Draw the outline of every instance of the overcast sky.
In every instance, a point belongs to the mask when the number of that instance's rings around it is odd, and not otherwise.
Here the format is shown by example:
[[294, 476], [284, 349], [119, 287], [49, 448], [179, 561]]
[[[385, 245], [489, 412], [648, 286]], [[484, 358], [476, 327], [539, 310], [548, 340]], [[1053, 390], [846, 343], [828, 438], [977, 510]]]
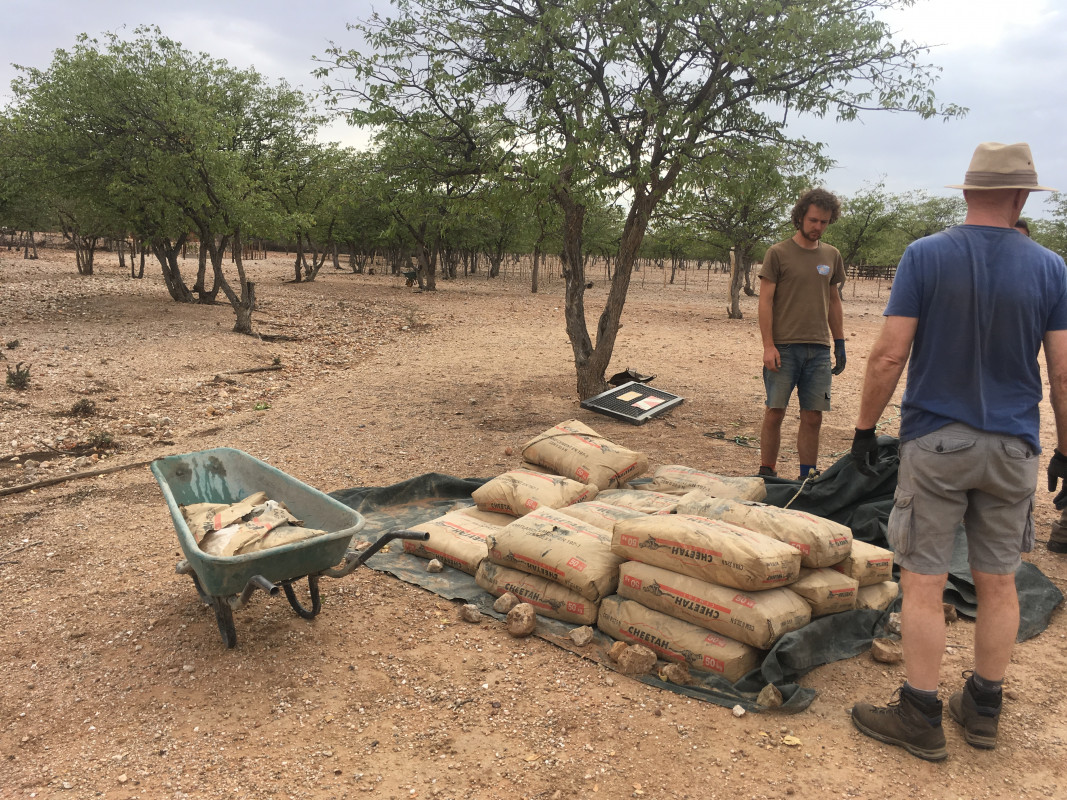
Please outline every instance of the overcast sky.
[[[839, 164], [826, 178], [827, 187], [846, 196], [882, 179], [891, 193], [919, 189], [935, 194], [953, 194], [943, 185], [961, 182], [975, 145], [980, 141], [1030, 142], [1042, 184], [1067, 190], [1067, 110], [1063, 88], [1067, 83], [1067, 5], [1058, 0], [917, 0], [913, 8], [894, 13], [888, 20], [904, 38], [934, 47], [928, 59], [944, 69], [935, 89], [938, 99], [970, 108], [963, 120], [921, 120], [912, 115], [871, 112], [855, 123], [803, 120], [792, 129], [828, 145], [828, 154]], [[369, 16], [371, 9], [388, 12], [388, 0], [182, 0], [164, 3], [157, 0], [0, 0], [6, 30], [0, 53], [0, 102], [10, 101], [10, 81], [17, 74], [12, 63], [46, 69], [55, 49], [72, 47], [78, 34], [129, 31], [141, 24], [154, 24], [191, 51], [203, 51], [239, 67], [253, 66], [268, 78], [281, 78], [311, 93], [320, 89], [320, 82], [311, 76], [313, 55], [321, 55], [331, 40], [346, 48], [358, 44], [344, 23]], [[361, 141], [339, 123], [326, 136], [354, 145]], [[1039, 194], [1028, 203], [1025, 214], [1040, 215]]]

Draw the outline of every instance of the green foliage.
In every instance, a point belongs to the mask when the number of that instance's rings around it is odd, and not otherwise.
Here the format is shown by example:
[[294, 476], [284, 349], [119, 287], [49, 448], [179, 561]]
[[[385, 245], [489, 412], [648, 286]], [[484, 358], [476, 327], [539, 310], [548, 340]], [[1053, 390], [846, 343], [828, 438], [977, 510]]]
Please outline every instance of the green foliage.
[[6, 383], [8, 387], [18, 391], [24, 390], [29, 387], [30, 375], [30, 365], [23, 368], [22, 361], [16, 364], [14, 371], [9, 367], [7, 368]]
[[1062, 257], [1067, 258], [1067, 194], [1055, 192], [1048, 197], [1045, 202], [1050, 209], [1049, 217], [1045, 218], [1035, 218], [1030, 221], [1031, 235], [1039, 243], [1057, 253]]

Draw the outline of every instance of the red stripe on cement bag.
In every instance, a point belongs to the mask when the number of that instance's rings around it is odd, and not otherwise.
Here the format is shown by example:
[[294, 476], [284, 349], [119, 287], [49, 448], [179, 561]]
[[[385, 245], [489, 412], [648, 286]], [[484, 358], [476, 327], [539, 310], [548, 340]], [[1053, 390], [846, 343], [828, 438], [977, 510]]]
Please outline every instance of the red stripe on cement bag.
[[845, 559], [851, 551], [853, 539], [851, 531], [848, 527], [821, 517], [792, 509], [785, 509], [760, 503], [709, 497], [699, 489], [682, 497], [676, 512], [721, 520], [763, 534], [794, 547], [801, 552], [801, 566], [812, 568], [831, 566]]
[[523, 601], [531, 604], [539, 615], [581, 625], [591, 625], [595, 623], [598, 611], [598, 604], [555, 582], [535, 575], [501, 566], [486, 560], [481, 563], [474, 579], [486, 591], [495, 596], [510, 592]]
[[523, 447], [522, 456], [525, 461], [543, 466], [558, 474], [586, 483], [595, 485], [601, 489], [616, 488], [646, 472], [648, 468], [648, 459], [645, 454], [627, 449], [615, 444], [578, 420], [572, 419], [559, 424], [528, 441]]
[[860, 586], [866, 586], [892, 579], [894, 556], [892, 551], [860, 540], [854, 540], [849, 554], [846, 558], [834, 565], [833, 569], [857, 580]]
[[640, 562], [630, 561], [621, 565], [618, 595], [640, 603], [647, 607], [722, 634], [754, 647], [767, 649], [783, 634], [803, 627], [811, 620], [811, 609], [806, 601], [787, 587], [748, 593], [704, 581]]
[[626, 599], [614, 595], [604, 599], [600, 605], [597, 627], [609, 637], [632, 644], [639, 643], [653, 650], [660, 659], [687, 663], [690, 668], [718, 673], [731, 682], [735, 682], [759, 664], [762, 654], [758, 649]]
[[699, 489], [709, 496], [741, 500], [762, 501], [766, 496], [766, 488], [763, 479], [758, 477], [727, 477], [681, 465], [664, 465], [654, 471], [652, 481], [648, 485], [648, 489], [670, 494], [684, 494], [695, 489]]
[[691, 515], [674, 514], [650, 516], [620, 521], [612, 534], [612, 551], [625, 559], [639, 561], [720, 585], [750, 591], [774, 588], [792, 583], [799, 575], [801, 556], [795, 548], [764, 535], [724, 522]]
[[858, 586], [857, 581], [830, 568], [811, 569], [801, 568], [800, 576], [789, 588], [806, 600], [812, 608], [812, 616], [816, 617], [854, 609], [856, 605]]
[[624, 559], [611, 551], [611, 534], [557, 510], [544, 508], [527, 514], [487, 537], [488, 557], [494, 563], [553, 580], [595, 602], [614, 592], [617, 586], [619, 565]]
[[560, 508], [579, 502], [593, 499], [597, 493], [597, 488], [562, 476], [521, 470], [513, 470], [496, 477], [474, 490], [472, 496], [479, 510], [521, 516], [541, 507]]

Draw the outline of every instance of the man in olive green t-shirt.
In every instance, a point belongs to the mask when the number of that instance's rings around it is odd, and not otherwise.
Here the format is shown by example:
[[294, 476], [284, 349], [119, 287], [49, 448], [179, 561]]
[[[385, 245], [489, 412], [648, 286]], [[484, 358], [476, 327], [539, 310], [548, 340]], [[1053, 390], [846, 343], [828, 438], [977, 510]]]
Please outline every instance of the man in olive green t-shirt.
[[[834, 195], [823, 189], [811, 189], [802, 196], [791, 213], [796, 234], [768, 249], [761, 266], [758, 315], [763, 347], [763, 373], [767, 399], [760, 437], [761, 462], [759, 475], [776, 477], [782, 424], [791, 394], [796, 388], [800, 409], [800, 423], [797, 440], [801, 480], [816, 468], [823, 411], [830, 410], [831, 376], [843, 371], [846, 362], [843, 327], [843, 310], [839, 287], [845, 280], [843, 261], [838, 249], [819, 241], [828, 226], [840, 217], [840, 203]], [[835, 362], [830, 368], [830, 334], [833, 339]]]

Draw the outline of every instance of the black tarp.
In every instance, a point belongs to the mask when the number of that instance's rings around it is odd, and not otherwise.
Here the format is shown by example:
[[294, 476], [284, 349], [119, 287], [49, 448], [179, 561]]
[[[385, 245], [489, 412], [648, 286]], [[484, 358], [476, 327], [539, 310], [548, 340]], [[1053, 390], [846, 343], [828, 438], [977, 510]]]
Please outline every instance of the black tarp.
[[[801, 629], [782, 636], [766, 654], [760, 666], [734, 684], [708, 673], [694, 673], [695, 685], [679, 686], [649, 675], [637, 678], [645, 683], [729, 708], [737, 704], [751, 711], [762, 710], [755, 697], [768, 684], [774, 684], [784, 696], [783, 710], [794, 713], [807, 707], [815, 696], [814, 690], [797, 685], [797, 681], [814, 667], [867, 652], [873, 639], [884, 635], [889, 612], [899, 607], [899, 601], [886, 612], [859, 610], [817, 618]], [[881, 457], [875, 479], [858, 474], [847, 455], [812, 482], [767, 479], [767, 503], [815, 513], [851, 527], [854, 537], [886, 548], [885, 531], [896, 483], [897, 465], [897, 441], [883, 436]], [[391, 486], [340, 490], [331, 494], [363, 515], [367, 524], [359, 536], [373, 542], [385, 531], [408, 528], [472, 503], [471, 493], [488, 479], [455, 477], [437, 473], [428, 473]], [[471, 576], [450, 568], [436, 574], [425, 571], [426, 560], [404, 553], [398, 541], [368, 560], [367, 566], [422, 587], [442, 597], [476, 605], [488, 616], [504, 618], [491, 607], [495, 598], [480, 588]], [[1017, 574], [1021, 610], [1020, 641], [1044, 631], [1053, 609], [1063, 601], [1063, 594], [1034, 566], [1024, 562]], [[606, 655], [613, 641], [597, 631], [593, 644], [578, 649], [568, 637], [574, 625], [541, 617], [536, 635], [565, 649], [611, 668], [613, 664]], [[960, 537], [945, 597], [964, 615], [974, 617], [975, 594], [966, 560], [965, 540]]]

